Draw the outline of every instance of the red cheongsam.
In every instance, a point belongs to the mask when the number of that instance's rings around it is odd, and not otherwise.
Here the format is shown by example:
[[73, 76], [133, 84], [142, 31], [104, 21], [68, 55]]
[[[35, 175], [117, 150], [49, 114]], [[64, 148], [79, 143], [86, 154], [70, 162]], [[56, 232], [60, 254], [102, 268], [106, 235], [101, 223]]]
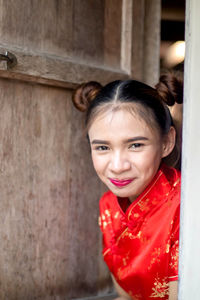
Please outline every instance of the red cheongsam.
[[103, 253], [104, 259], [119, 285], [134, 299], [140, 299], [144, 300], [151, 299], [168, 299], [169, 293], [169, 281], [178, 280], [178, 256], [179, 234], [180, 202], [180, 172], [163, 164], [150, 184], [137, 199], [126, 208], [128, 199], [124, 198], [119, 199], [110, 191], [104, 194], [100, 201], [100, 225], [103, 235]]

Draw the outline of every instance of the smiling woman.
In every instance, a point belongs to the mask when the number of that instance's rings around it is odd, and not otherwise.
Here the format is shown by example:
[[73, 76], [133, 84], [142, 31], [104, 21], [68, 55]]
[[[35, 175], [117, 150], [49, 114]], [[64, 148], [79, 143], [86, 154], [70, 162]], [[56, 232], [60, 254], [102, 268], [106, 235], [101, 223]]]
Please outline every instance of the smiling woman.
[[182, 103], [182, 81], [170, 74], [162, 77], [155, 89], [135, 80], [113, 82], [104, 87], [94, 81], [80, 86], [75, 93], [73, 100], [76, 107], [83, 111], [86, 110], [86, 124], [91, 150], [93, 164], [97, 174], [103, 183], [109, 188], [109, 192], [105, 193], [100, 201], [100, 225], [103, 235], [103, 257], [111, 272], [114, 283], [121, 299], [177, 299], [178, 261], [180, 191], [180, 172], [171, 166], [167, 166], [163, 161], [170, 157], [170, 162], [175, 165], [179, 159], [178, 146], [176, 142], [176, 131], [167, 104]]
[[92, 154], [92, 158], [95, 170], [100, 178], [115, 195], [122, 197], [129, 197], [130, 201], [135, 200], [151, 181], [156, 174], [160, 164], [161, 159], [169, 154], [174, 147], [175, 139], [175, 131], [173, 127], [170, 128], [169, 135], [166, 139], [162, 140], [158, 131], [154, 131], [145, 124], [147, 123], [136, 115], [124, 110], [120, 110], [114, 112], [110, 111], [102, 116], [96, 118], [95, 122], [92, 123], [88, 132], [91, 143]]

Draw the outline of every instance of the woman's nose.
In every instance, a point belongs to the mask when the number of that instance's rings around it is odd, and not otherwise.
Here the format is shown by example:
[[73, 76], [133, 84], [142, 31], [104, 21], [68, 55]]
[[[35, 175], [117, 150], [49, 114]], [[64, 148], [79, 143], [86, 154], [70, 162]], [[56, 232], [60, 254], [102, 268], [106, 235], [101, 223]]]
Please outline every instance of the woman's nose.
[[110, 165], [110, 170], [114, 173], [120, 173], [126, 171], [130, 169], [131, 165], [127, 157], [120, 152], [116, 152], [115, 154], [114, 152], [111, 158]]

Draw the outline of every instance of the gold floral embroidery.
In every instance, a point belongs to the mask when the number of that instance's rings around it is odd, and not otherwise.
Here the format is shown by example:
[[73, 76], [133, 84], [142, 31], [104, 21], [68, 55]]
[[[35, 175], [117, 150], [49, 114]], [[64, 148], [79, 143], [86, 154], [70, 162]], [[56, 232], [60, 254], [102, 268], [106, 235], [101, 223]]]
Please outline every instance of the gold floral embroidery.
[[138, 213], [134, 213], [134, 218], [138, 218], [140, 215]]
[[120, 239], [127, 237], [131, 239], [135, 239], [138, 238], [140, 239], [142, 234], [140, 230], [135, 236], [131, 231], [130, 233], [129, 228], [126, 228], [118, 238], [117, 240], [117, 244], [118, 244]]
[[115, 213], [114, 217], [116, 220], [119, 216], [119, 211]]
[[172, 247], [171, 252], [171, 261], [169, 265], [170, 265], [171, 269], [177, 270], [178, 268], [179, 251], [179, 241], [177, 240]]
[[161, 280], [160, 279], [158, 276], [156, 279], [155, 277], [154, 287], [152, 289], [153, 291], [150, 297], [153, 298], [163, 298], [167, 296], [168, 294], [169, 296], [169, 286], [168, 282], [167, 277], [166, 277]]
[[120, 281], [122, 278], [122, 271], [120, 267], [117, 272], [117, 277]]
[[160, 261], [160, 257], [159, 259], [161, 252], [161, 248], [155, 248], [151, 255], [152, 255], [152, 259], [151, 259], [149, 267], [148, 265], [148, 270], [149, 270], [151, 269], [153, 264], [157, 262], [159, 263]]
[[102, 228], [105, 229], [109, 223], [110, 225], [111, 223], [111, 214], [109, 210], [107, 208], [104, 212], [104, 214], [102, 213], [100, 217], [99, 222], [100, 226], [104, 227]]
[[129, 256], [130, 252], [130, 251], [122, 258], [123, 262], [123, 265], [126, 266], [127, 266], [127, 263], [130, 258], [130, 254]]
[[169, 253], [170, 247], [170, 243], [167, 243], [166, 246], [166, 253]]
[[178, 179], [173, 185], [174, 187], [180, 182], [180, 178], [178, 178]]
[[128, 228], [126, 228], [120, 235], [117, 240], [116, 242], [118, 245], [119, 240], [123, 237], [124, 237], [124, 236], [128, 230]]
[[105, 211], [105, 215], [109, 217], [111, 216], [111, 214], [109, 210], [107, 208]]
[[148, 198], [143, 201], [138, 203], [138, 207], [139, 206], [141, 211], [148, 211], [150, 209], [148, 205], [149, 203], [149, 199]]
[[112, 250], [108, 249], [103, 253], [103, 257]]
[[135, 207], [138, 203], [139, 206], [140, 204], [145, 197], [155, 185], [161, 176], [162, 174], [161, 170], [160, 173], [159, 171], [157, 177], [154, 182], [151, 186], [142, 197], [139, 201], [140, 202], [136, 203], [136, 205], [132, 206], [132, 207], [129, 212], [128, 217], [129, 221], [130, 219], [130, 218], [132, 211]]

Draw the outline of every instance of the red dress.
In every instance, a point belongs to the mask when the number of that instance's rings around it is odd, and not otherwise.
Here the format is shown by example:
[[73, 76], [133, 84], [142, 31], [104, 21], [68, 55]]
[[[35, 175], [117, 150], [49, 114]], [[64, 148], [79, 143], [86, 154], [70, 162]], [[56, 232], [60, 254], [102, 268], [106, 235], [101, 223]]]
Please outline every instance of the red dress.
[[150, 184], [137, 199], [126, 209], [128, 198], [119, 199], [110, 191], [104, 194], [100, 201], [100, 225], [103, 235], [103, 253], [104, 259], [119, 285], [134, 299], [140, 299], [144, 300], [151, 299], [168, 299], [169, 289], [169, 281], [178, 280], [178, 255], [179, 233], [180, 203], [180, 172], [172, 168], [163, 165]]

